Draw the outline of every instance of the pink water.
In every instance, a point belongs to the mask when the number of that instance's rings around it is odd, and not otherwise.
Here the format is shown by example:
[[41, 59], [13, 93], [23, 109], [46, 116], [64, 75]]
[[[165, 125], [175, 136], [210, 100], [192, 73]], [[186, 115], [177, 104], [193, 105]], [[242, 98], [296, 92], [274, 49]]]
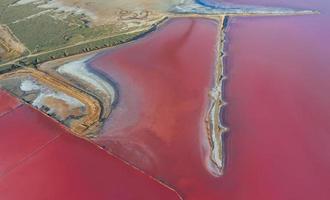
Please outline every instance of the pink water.
[[194, 189], [198, 192], [206, 190], [208, 186], [203, 184], [215, 180], [206, 168], [206, 149], [202, 145], [208, 145], [205, 123], [205, 118], [208, 107], [208, 92], [212, 86], [214, 69], [217, 55], [215, 54], [218, 25], [215, 21], [202, 19], [185, 19], [171, 20], [158, 31], [132, 44], [107, 53], [95, 59], [90, 65], [104, 72], [116, 82], [119, 92], [119, 101], [104, 129], [102, 136], [95, 141], [110, 151], [148, 173], [172, 186], [180, 193], [187, 197]]
[[123, 200], [142, 199], [152, 199], [175, 200], [179, 199], [177, 195], [174, 191], [170, 190], [144, 174], [113, 157], [95, 145], [73, 135], [56, 121], [27, 105], [23, 105], [0, 117], [0, 200], [32, 200], [51, 199], [72, 200], [74, 199], [85, 200], [95, 199], [100, 200], [119, 199]]
[[[242, 1], [238, 3], [256, 3], [260, 5], [285, 6], [316, 9], [321, 10], [321, 15], [311, 16], [243, 18], [236, 18], [231, 21], [228, 36], [226, 67], [227, 82], [225, 87], [226, 101], [229, 103], [224, 112], [225, 122], [230, 129], [227, 145], [228, 160], [227, 165], [228, 172], [225, 176], [229, 178], [229, 182], [235, 182], [235, 194], [227, 194], [225, 199], [330, 199], [330, 145], [330, 124], [326, 121], [330, 120], [330, 78], [330, 61], [327, 56], [330, 51], [329, 37], [330, 33], [329, 19], [330, 2], [326, 1]], [[237, 180], [231, 178], [231, 172], [238, 176]]]
[[7, 93], [8, 92], [3, 91], [0, 87], [0, 116], [4, 115], [5, 113], [9, 112], [14, 109], [22, 103], [20, 101]]
[[[216, 26], [212, 21], [197, 19], [175, 19], [156, 32], [144, 39], [97, 57], [90, 65], [106, 73], [116, 83], [119, 91], [119, 102], [103, 131], [103, 135], [96, 141], [110, 151], [174, 188], [186, 199], [273, 200], [310, 199], [327, 200], [330, 196], [330, 125], [328, 121], [330, 117], [330, 62], [327, 55], [330, 49], [328, 35], [330, 36], [328, 3], [324, 1], [296, 1], [287, 4], [291, 7], [320, 9], [323, 13], [317, 16], [273, 17], [236, 18], [231, 20], [227, 36], [227, 55], [225, 65], [227, 80], [225, 86], [225, 98], [228, 103], [223, 113], [224, 124], [230, 128], [226, 142], [227, 163], [224, 176], [219, 178], [212, 176], [205, 167], [205, 131], [203, 127], [203, 121], [207, 107], [207, 92], [212, 85], [212, 73], [214, 73]], [[284, 6], [283, 1], [272, 1], [273, 6]], [[270, 1], [265, 1], [265, 5], [270, 5]], [[257, 1], [261, 6], [263, 1]]]

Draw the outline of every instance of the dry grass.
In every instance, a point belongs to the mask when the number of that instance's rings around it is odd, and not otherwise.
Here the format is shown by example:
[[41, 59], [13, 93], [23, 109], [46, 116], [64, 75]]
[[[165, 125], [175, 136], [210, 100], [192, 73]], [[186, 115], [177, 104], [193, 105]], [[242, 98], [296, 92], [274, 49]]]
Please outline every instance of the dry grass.
[[3, 61], [5, 61], [16, 58], [23, 54], [24, 53], [26, 49], [22, 43], [21, 43], [14, 37], [6, 26], [1, 26], [0, 24], [0, 62]]

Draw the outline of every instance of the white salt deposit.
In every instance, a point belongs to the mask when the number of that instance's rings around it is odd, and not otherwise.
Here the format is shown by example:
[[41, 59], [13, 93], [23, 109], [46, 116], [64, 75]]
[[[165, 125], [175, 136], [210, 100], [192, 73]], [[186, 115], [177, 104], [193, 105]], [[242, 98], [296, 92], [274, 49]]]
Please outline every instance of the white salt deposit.
[[35, 82], [35, 81], [28, 79], [25, 80], [21, 83], [20, 88], [21, 90], [27, 92], [35, 90], [40, 90], [41, 88], [42, 87]]
[[93, 73], [89, 71], [85, 63], [91, 56], [89, 56], [84, 59], [76, 61], [71, 62], [63, 65], [57, 69], [57, 72], [63, 75], [66, 75], [71, 77], [82, 82], [88, 83], [89, 84], [93, 86], [93, 88], [106, 95], [110, 98], [111, 98], [111, 102], [112, 104], [115, 98], [115, 91], [111, 84], [110, 84], [106, 81]]
[[32, 104], [35, 107], [39, 109], [43, 107], [45, 104], [44, 100], [48, 98], [51, 98], [61, 100], [65, 102], [73, 108], [82, 107], [84, 107], [84, 104], [80, 101], [76, 99], [61, 92], [57, 92], [50, 89], [44, 86], [40, 85], [35, 81], [32, 79], [27, 79], [21, 82], [20, 89], [25, 92], [36, 91], [40, 92], [39, 93], [39, 94]]

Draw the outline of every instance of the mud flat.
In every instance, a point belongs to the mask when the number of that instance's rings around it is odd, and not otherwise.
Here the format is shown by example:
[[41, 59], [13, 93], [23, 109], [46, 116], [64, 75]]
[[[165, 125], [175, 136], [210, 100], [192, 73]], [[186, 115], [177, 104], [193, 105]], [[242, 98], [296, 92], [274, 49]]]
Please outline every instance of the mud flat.
[[103, 75], [92, 69], [87, 64], [88, 60], [95, 56], [95, 53], [91, 53], [83, 56], [76, 56], [72, 58], [62, 59], [55, 61], [46, 63], [41, 65], [38, 69], [50, 74], [60, 80], [76, 87], [92, 96], [98, 100], [102, 109], [100, 120], [106, 120], [109, 116], [111, 112], [112, 108], [116, 103], [118, 95], [113, 83]]

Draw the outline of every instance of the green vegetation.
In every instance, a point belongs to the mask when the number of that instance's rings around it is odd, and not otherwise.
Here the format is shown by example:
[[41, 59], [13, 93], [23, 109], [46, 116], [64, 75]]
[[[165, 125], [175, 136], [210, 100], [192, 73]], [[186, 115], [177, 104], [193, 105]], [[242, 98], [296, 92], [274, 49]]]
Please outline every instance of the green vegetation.
[[9, 6], [16, 1], [12, 1], [14, 0], [8, 1], [9, 0], [2, 2], [4, 0], [0, 0], [0, 8], [2, 9], [0, 12], [0, 22], [3, 24], [10, 24], [27, 17], [41, 12], [45, 10], [44, 9], [38, 8], [35, 5], [31, 4], [16, 6]]
[[0, 63], [0, 74], [24, 66], [35, 66], [41, 63], [56, 59], [91, 51], [120, 44], [134, 39], [148, 32], [154, 28], [166, 18], [160, 18], [158, 22], [144, 23], [139, 27], [125, 28], [126, 24], [120, 23], [90, 27], [88, 19], [84, 14], [74, 14], [59, 12], [53, 9], [40, 8], [32, 3], [24, 5], [13, 5], [19, 0], [0, 0], [0, 24], [6, 24], [14, 34], [25, 46], [29, 50], [22, 57], [15, 61], [4, 63]]
[[14, 0], [1, 0], [0, 3], [0, 19], [4, 13], [5, 15], [5, 11], [9, 8], [7, 7], [15, 2], [15, 0]]
[[24, 5], [12, 5], [18, 0], [0, 0], [0, 24], [6, 24], [29, 50], [33, 54], [51, 50], [61, 48], [90, 40], [94, 40], [98, 38], [102, 39], [117, 34], [123, 33], [129, 30], [123, 30], [115, 25], [106, 25], [94, 27], [89, 27], [87, 18], [84, 14], [76, 15], [65, 13], [59, 13], [52, 9], [40, 8], [31, 3]]
[[59, 23], [51, 17], [47, 15], [40, 17], [36, 17], [31, 19], [27, 21], [23, 21], [18, 23], [8, 25], [18, 38], [24, 43], [26, 47], [30, 49], [32, 53], [43, 51], [41, 50], [46, 50], [63, 45], [62, 43], [66, 44], [65, 43], [63, 37], [63, 31], [70, 31], [67, 26], [63, 23]]
[[124, 43], [131, 41], [143, 36], [152, 31], [156, 30], [157, 24], [149, 29], [143, 31], [139, 31], [110, 37], [80, 44], [58, 50], [51, 51], [34, 55], [27, 56], [21, 59], [14, 64], [8, 64], [0, 67], [0, 74], [2, 74], [24, 66], [31, 66], [35, 67], [40, 64], [48, 61], [62, 58], [92, 51], [98, 50], [103, 48], [115, 46]]
[[12, 64], [6, 64], [8, 65], [1, 66], [0, 69], [0, 74], [3, 74], [9, 72], [13, 70], [21, 67], [20, 65]]
[[147, 31], [143, 31], [139, 32], [136, 32], [128, 34], [124, 34], [116, 36], [106, 38], [94, 41], [81, 44], [70, 47], [64, 49], [51, 51], [46, 53], [28, 57], [29, 58], [22, 59], [21, 64], [24, 65], [37, 65], [44, 62], [57, 59], [88, 52], [93, 51], [104, 48], [113, 46], [127, 42], [128, 42], [145, 33]]
[[[36, 10], [27, 5], [22, 6], [12, 6], [11, 12], [7, 11], [11, 14], [5, 15], [1, 15], [6, 17], [1, 17], [0, 22], [6, 24], [25, 45], [33, 53], [41, 52], [74, 44], [78, 42], [94, 39], [100, 37], [105, 37], [113, 33], [114, 27], [112, 26], [100, 26], [92, 28], [89, 27], [85, 24], [83, 15], [73, 15], [63, 19], [53, 17], [54, 11], [44, 12], [33, 17], [24, 18], [34, 13], [39, 13], [43, 10]], [[16, 13], [18, 13], [22, 18], [18, 19]], [[26, 14], [20, 11], [26, 9]]]

